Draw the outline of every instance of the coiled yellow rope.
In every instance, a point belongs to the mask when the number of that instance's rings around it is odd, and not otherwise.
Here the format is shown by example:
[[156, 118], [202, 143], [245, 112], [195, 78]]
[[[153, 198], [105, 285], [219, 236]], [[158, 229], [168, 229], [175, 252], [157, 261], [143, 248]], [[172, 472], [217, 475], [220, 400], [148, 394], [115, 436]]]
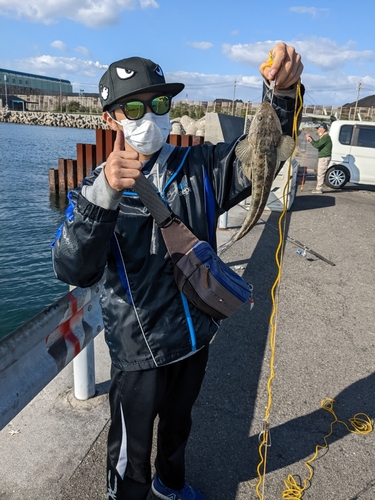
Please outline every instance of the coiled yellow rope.
[[317, 445], [313, 457], [304, 463], [309, 471], [309, 477], [303, 480], [302, 484], [298, 484], [293, 475], [289, 475], [284, 481], [285, 489], [282, 493], [282, 498], [285, 500], [296, 500], [301, 499], [305, 491], [308, 487], [312, 479], [314, 472], [311, 463], [317, 459], [320, 449], [329, 449], [327, 438], [331, 436], [334, 424], [337, 423], [344, 425], [349, 433], [360, 434], [364, 435], [372, 432], [373, 428], [370, 418], [365, 413], [357, 413], [354, 417], [349, 419], [352, 429], [344, 422], [338, 419], [336, 414], [333, 409], [334, 399], [328, 398], [321, 401], [321, 407], [332, 414], [334, 418], [330, 425], [330, 432], [324, 436], [325, 446]]
[[[273, 307], [270, 319], [271, 332], [270, 333], [270, 348], [271, 352], [270, 361], [270, 373], [267, 384], [268, 399], [263, 427], [259, 448], [260, 461], [257, 467], [258, 480], [255, 486], [256, 494], [260, 500], [264, 500], [264, 496], [267, 456], [267, 451], [270, 444], [269, 416], [272, 403], [272, 381], [275, 375], [274, 366], [278, 304], [278, 300], [282, 270], [282, 264], [284, 243], [285, 223], [286, 225], [285, 216], [287, 209], [287, 199], [289, 183], [286, 183], [283, 192], [283, 210], [278, 220], [279, 242], [275, 256], [278, 272], [277, 276], [271, 290], [271, 295]], [[317, 445], [314, 456], [305, 463], [309, 471], [309, 477], [303, 481], [302, 485], [297, 483], [293, 475], [289, 475], [285, 481], [284, 479], [285, 489], [282, 494], [283, 500], [296, 500], [301, 499], [304, 492], [307, 488], [313, 476], [313, 469], [311, 464], [317, 457], [320, 449], [328, 448], [327, 438], [332, 434], [334, 423], [342, 423], [350, 433], [361, 434], [367, 434], [372, 432], [373, 428], [371, 420], [366, 414], [358, 413], [352, 418], [348, 420], [354, 429], [350, 429], [346, 423], [339, 420], [338, 419], [333, 409], [333, 399], [326, 399], [321, 402], [321, 407], [333, 415], [334, 419], [330, 427], [330, 432], [324, 438], [325, 446]], [[289, 162], [288, 173], [288, 180], [290, 177], [292, 162], [292, 158], [298, 142], [298, 118], [302, 110], [303, 105], [300, 86], [300, 82], [297, 83], [297, 96], [293, 122], [293, 137], [295, 142], [295, 146]]]

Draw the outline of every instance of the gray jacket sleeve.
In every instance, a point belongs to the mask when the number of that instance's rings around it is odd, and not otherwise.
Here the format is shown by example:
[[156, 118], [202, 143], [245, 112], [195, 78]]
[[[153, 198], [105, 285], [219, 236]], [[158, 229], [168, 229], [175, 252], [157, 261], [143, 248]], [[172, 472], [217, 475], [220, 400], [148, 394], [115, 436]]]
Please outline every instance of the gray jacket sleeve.
[[86, 184], [82, 186], [82, 195], [90, 202], [103, 208], [107, 209], [116, 210], [121, 200], [122, 196], [122, 191], [117, 191], [110, 187], [106, 179], [104, 172], [104, 165], [98, 168], [103, 167], [92, 185], [86, 185]]

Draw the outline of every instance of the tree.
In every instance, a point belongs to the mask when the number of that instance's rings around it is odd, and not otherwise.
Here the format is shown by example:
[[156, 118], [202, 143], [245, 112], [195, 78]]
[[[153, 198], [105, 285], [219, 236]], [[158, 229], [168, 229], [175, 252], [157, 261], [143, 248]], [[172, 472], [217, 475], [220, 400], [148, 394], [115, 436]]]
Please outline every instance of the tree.
[[81, 106], [79, 102], [77, 101], [69, 101], [67, 108], [67, 112], [70, 113], [76, 113], [80, 111], [81, 110]]

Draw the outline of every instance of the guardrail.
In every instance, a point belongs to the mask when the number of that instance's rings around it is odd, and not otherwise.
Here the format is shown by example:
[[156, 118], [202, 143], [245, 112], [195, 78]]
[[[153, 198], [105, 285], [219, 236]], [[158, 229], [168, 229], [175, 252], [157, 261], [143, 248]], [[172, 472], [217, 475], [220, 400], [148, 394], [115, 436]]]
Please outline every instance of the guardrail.
[[0, 341], [0, 430], [13, 418], [67, 365], [103, 330], [103, 320], [99, 300], [102, 282], [88, 288], [75, 288], [11, 334]]

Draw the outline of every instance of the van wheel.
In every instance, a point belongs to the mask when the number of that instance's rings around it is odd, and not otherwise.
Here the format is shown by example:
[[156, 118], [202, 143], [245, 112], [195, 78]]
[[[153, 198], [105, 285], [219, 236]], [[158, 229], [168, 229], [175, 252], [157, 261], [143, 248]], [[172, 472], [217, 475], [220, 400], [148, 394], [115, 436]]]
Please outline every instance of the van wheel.
[[325, 182], [324, 180], [325, 185], [333, 189], [339, 189], [343, 187], [349, 180], [349, 174], [348, 170], [344, 167], [340, 165], [336, 165], [329, 168], [326, 173], [325, 178]]

